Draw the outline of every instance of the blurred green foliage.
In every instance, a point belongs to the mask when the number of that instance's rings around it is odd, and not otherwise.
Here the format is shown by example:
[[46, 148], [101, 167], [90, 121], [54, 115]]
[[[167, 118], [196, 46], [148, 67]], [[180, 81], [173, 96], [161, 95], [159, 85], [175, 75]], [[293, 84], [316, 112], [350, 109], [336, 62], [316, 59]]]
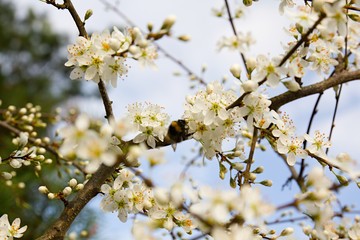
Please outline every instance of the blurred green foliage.
[[[69, 71], [63, 66], [66, 59], [65, 45], [67, 37], [54, 32], [45, 15], [40, 15], [30, 10], [19, 16], [14, 5], [10, 1], [0, 0], [0, 98], [2, 102], [1, 108], [5, 108], [10, 105], [14, 105], [20, 108], [29, 102], [42, 107], [43, 112], [49, 112], [68, 98], [81, 95], [81, 88], [79, 82], [69, 81]], [[38, 192], [38, 186], [51, 183], [54, 189], [60, 190], [65, 186], [67, 178], [66, 174], [61, 174], [64, 178], [62, 185], [59, 166], [55, 163], [46, 167], [39, 176], [35, 175], [34, 166], [28, 166], [16, 169], [0, 165], [0, 171], [17, 171], [11, 186], [7, 185], [5, 179], [0, 177], [0, 216], [7, 212], [10, 222], [20, 216], [23, 225], [28, 225], [28, 229], [23, 239], [34, 239], [42, 233], [60, 213], [63, 207], [63, 203], [57, 200], [50, 201]], [[0, 156], [7, 157], [16, 147], [10, 143], [12, 137], [8, 131], [0, 128]], [[95, 219], [91, 210], [87, 210], [81, 217], [80, 226], [74, 226], [78, 229], [86, 228], [93, 223]], [[27, 186], [23, 189], [18, 186], [21, 181]]]

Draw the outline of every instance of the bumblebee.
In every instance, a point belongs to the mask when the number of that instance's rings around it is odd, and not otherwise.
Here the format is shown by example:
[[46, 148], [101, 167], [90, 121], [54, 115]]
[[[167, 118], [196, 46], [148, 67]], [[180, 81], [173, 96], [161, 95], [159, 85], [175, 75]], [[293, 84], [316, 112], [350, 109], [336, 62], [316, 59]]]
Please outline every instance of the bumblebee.
[[176, 144], [185, 140], [188, 139], [191, 134], [188, 133], [188, 128], [186, 120], [180, 119], [176, 121], [172, 121], [168, 129], [167, 136], [166, 134], [165, 140], [166, 142], [171, 143], [174, 150], [176, 149]]

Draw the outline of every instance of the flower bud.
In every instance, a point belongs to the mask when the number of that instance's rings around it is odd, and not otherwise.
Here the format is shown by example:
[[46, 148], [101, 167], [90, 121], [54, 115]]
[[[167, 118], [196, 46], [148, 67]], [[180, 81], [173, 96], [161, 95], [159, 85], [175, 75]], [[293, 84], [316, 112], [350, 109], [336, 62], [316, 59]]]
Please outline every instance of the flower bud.
[[5, 180], [9, 180], [13, 177], [11, 173], [6, 172], [2, 172], [1, 174], [2, 176]]
[[294, 81], [287, 81], [283, 82], [284, 86], [290, 91], [293, 92], [295, 92], [301, 89], [301, 88], [298, 82]]
[[244, 164], [237, 162], [238, 163], [233, 163], [232, 166], [235, 170], [240, 171], [244, 169]]
[[14, 112], [16, 109], [16, 107], [12, 105], [10, 105], [9, 107], [8, 105], [8, 110], [12, 112]]
[[308, 226], [304, 226], [302, 229], [305, 235], [310, 235], [311, 234], [311, 230], [313, 230]]
[[285, 228], [281, 233], [280, 236], [287, 236], [293, 233], [294, 231], [294, 229], [290, 227], [287, 227], [289, 228]]
[[23, 115], [26, 114], [27, 110], [26, 108], [22, 108], [19, 110], [19, 114]]
[[149, 32], [152, 32], [153, 28], [153, 23], [149, 22], [148, 24], [147, 22], [147, 28]]
[[49, 164], [53, 163], [52, 162], [52, 159], [46, 159], [44, 162], [44, 163]]
[[252, 173], [259, 174], [263, 172], [264, 171], [264, 167], [262, 166], [257, 167], [254, 171], [253, 169]]
[[129, 52], [134, 55], [135, 55], [140, 51], [139, 47], [132, 45], [129, 47]]
[[47, 195], [49, 199], [54, 199], [55, 198], [55, 194], [53, 193], [48, 193], [48, 195]]
[[173, 25], [174, 24], [176, 20], [176, 16], [175, 15], [171, 15], [167, 17], [164, 21], [161, 27], [162, 30], [170, 30]]
[[235, 179], [231, 177], [230, 180], [230, 185], [232, 188], [236, 188], [236, 183]]
[[256, 67], [257, 63], [255, 58], [251, 57], [247, 59], [246, 63], [249, 70], [251, 73]]
[[160, 188], [156, 188], [154, 192], [154, 197], [156, 201], [159, 205], [166, 205], [168, 204], [170, 200], [168, 192], [164, 189]]
[[77, 184], [75, 188], [75, 190], [80, 191], [78, 190], [82, 190], [84, 188], [84, 184], [80, 184], [82, 183], [78, 184]]
[[73, 188], [77, 185], [77, 180], [74, 178], [72, 178], [69, 182], [69, 186]]
[[112, 38], [109, 40], [109, 44], [110, 48], [116, 52], [118, 51], [121, 45], [120, 41], [118, 39]]
[[181, 41], [187, 42], [187, 41], [191, 40], [191, 36], [189, 35], [181, 35], [177, 37], [179, 38], [178, 39]]
[[49, 193], [49, 191], [47, 187], [45, 186], [40, 186], [38, 189], [39, 192], [43, 194], [45, 194]]
[[63, 189], [63, 193], [65, 196], [69, 196], [71, 194], [72, 190], [72, 188], [70, 187], [66, 187]]
[[342, 185], [347, 186], [349, 183], [346, 177], [345, 177], [341, 175], [336, 175], [336, 177], [340, 183]]
[[90, 9], [88, 9], [85, 14], [84, 21], [88, 20], [93, 14], [93, 11]]
[[230, 71], [235, 78], [240, 79], [241, 77], [241, 66], [238, 64], [234, 64], [230, 67]]
[[256, 174], [252, 173], [250, 173], [249, 176], [249, 180], [253, 182], [256, 180], [257, 176]]
[[260, 184], [262, 184], [262, 185], [267, 187], [271, 187], [273, 183], [272, 182], [271, 180], [263, 180], [265, 181], [261, 181]]
[[251, 6], [253, 1], [251, 0], [243, 0], [243, 4], [246, 6]]
[[246, 81], [241, 85], [241, 87], [245, 93], [247, 92], [251, 92], [255, 91], [258, 87], [258, 83], [254, 81], [250, 80]]
[[322, 12], [323, 10], [323, 6], [326, 1], [327, 0], [313, 0], [312, 2], [312, 6], [315, 11], [318, 12]]
[[83, 237], [88, 237], [89, 235], [88, 231], [84, 230], [83, 230], [80, 232], [80, 236]]

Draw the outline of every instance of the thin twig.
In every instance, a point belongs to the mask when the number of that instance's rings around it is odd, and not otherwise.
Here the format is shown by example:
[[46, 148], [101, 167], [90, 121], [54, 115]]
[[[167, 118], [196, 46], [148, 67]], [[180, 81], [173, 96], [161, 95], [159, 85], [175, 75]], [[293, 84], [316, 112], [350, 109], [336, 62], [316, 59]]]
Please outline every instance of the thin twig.
[[284, 223], [289, 223], [287, 222], [293, 223], [298, 221], [302, 221], [307, 219], [310, 217], [306, 216], [301, 216], [303, 217], [297, 217], [288, 219], [284, 219], [280, 220], [280, 219], [270, 222], [266, 222], [266, 224], [267, 226], [272, 225]]
[[[91, 199], [97, 195], [100, 190], [100, 187], [110, 175], [114, 172], [118, 165], [126, 160], [126, 155], [120, 155], [114, 165], [110, 167], [102, 164], [85, 185], [83, 189], [78, 192], [73, 199], [66, 206], [63, 211], [61, 215], [45, 232], [38, 240], [63, 239], [67, 231], [77, 216]], [[71, 1], [72, 0], [64, 0], [64, 4], [71, 15], [79, 31], [80, 36], [88, 37], [85, 27]], [[100, 81], [98, 85], [99, 89], [104, 105], [106, 113], [106, 117], [108, 121], [114, 117], [112, 110], [111, 102], [108, 97], [104, 82]]]
[[[329, 135], [328, 138], [330, 142], [332, 135], [332, 134], [335, 127], [335, 121], [337, 113], [339, 102], [340, 97], [341, 95], [343, 84], [340, 84], [338, 92], [336, 92], [335, 97], [335, 105], [333, 114], [332, 119]], [[327, 154], [328, 154], [329, 148], [327, 148], [325, 152]]]
[[[238, 37], [237, 31], [234, 23], [230, 9], [230, 7], [228, 3], [228, 0], [225, 0], [225, 3], [229, 19], [230, 24], [232, 29], [235, 36]], [[245, 56], [241, 51], [240, 53], [241, 57], [245, 68], [248, 76], [250, 76], [250, 70], [247, 65], [247, 62]]]
[[[320, 92], [316, 101], [313, 108], [310, 119], [308, 125], [306, 133], [309, 134], [310, 134], [311, 127], [313, 122], [314, 118], [318, 111], [317, 108], [320, 102], [320, 100], [323, 94], [323, 92]], [[300, 179], [298, 180], [302, 179], [305, 168], [305, 159], [302, 159], [301, 161], [301, 165], [298, 178]], [[303, 145], [303, 149], [306, 149], [307, 144], [307, 140], [304, 140]]]
[[250, 173], [251, 167], [253, 160], [256, 145], [258, 136], [258, 130], [255, 126], [254, 128], [252, 138], [251, 146], [250, 149], [249, 156], [247, 160], [246, 168], [243, 175], [244, 177], [243, 185], [249, 185], [250, 183]]

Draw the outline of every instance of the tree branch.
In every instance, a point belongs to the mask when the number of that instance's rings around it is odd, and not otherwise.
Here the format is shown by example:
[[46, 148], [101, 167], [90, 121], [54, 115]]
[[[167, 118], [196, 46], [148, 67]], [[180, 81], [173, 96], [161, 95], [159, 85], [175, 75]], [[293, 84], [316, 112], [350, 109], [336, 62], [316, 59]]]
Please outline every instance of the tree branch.
[[282, 106], [288, 103], [301, 98], [311, 95], [315, 94], [320, 93], [332, 87], [348, 82], [355, 80], [360, 80], [360, 70], [350, 72], [346, 71], [342, 71], [341, 73], [336, 74], [325, 80], [308, 86], [304, 87], [299, 91], [295, 92], [288, 91], [284, 93], [274, 97], [270, 99], [272, 103], [270, 107], [271, 109], [278, 110]]
[[63, 239], [67, 231], [76, 217], [90, 200], [98, 194], [100, 190], [100, 187], [105, 181], [115, 170], [120, 163], [125, 161], [125, 155], [118, 156], [117, 162], [114, 166], [110, 167], [103, 165], [101, 165], [94, 175], [91, 177], [82, 190], [78, 192], [74, 199], [67, 205], [59, 218], [55, 222], [41, 237], [37, 238], [37, 240], [52, 240], [50, 239], [58, 240]]
[[[231, 14], [230, 7], [228, 3], [228, 0], [225, 0], [225, 4], [227, 11], [229, 19], [230, 24], [232, 28], [233, 32], [236, 37], [238, 37], [238, 36], [234, 22]], [[250, 74], [250, 69], [248, 68], [247, 63], [245, 56], [241, 51], [240, 54], [241, 57], [245, 68], [248, 76], [250, 76], [251, 72]]]
[[[63, 239], [66, 233], [74, 220], [81, 211], [90, 200], [97, 195], [100, 190], [100, 187], [105, 181], [115, 170], [120, 163], [126, 161], [126, 155], [123, 155], [118, 156], [116, 164], [110, 167], [102, 164], [85, 185], [83, 189], [77, 193], [73, 200], [69, 202], [66, 206], [61, 215], [50, 228], [49, 227], [42, 236], [37, 239], [39, 240]], [[88, 35], [84, 26], [85, 24], [80, 18], [78, 14], [71, 1], [72, 0], [64, 0], [64, 4], [65, 8], [69, 11], [79, 31], [79, 35], [87, 38]], [[98, 85], [99, 91], [102, 98], [106, 113], [106, 117], [109, 122], [111, 118], [114, 118], [111, 104], [112, 104], [108, 96], [104, 82], [100, 81]], [[47, 1], [47, 3], [54, 5], [52, 1]]]

